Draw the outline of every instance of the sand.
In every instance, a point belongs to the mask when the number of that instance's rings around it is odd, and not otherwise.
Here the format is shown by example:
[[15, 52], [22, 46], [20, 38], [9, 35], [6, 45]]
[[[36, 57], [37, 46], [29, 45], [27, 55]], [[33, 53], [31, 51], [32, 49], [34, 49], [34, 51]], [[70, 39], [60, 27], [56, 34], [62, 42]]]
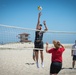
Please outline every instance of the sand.
[[[50, 65], [51, 61], [50, 57], [51, 59], [51, 55], [46, 53], [44, 48], [44, 68], [41, 67], [41, 60], [39, 55], [39, 60], [40, 68], [37, 68], [35, 62], [34, 60], [33, 62], [32, 55], [33, 50], [33, 46], [32, 42], [30, 47], [28, 43], [27, 44], [23, 44], [17, 43], [16, 44], [12, 44], [0, 45], [0, 75], [49, 75]], [[62, 69], [63, 68], [59, 73], [58, 75], [76, 75], [76, 66], [75, 64], [75, 69], [71, 69], [72, 67], [72, 62], [71, 49], [71, 45], [67, 44], [67, 46], [68, 46], [63, 54], [63, 65]]]

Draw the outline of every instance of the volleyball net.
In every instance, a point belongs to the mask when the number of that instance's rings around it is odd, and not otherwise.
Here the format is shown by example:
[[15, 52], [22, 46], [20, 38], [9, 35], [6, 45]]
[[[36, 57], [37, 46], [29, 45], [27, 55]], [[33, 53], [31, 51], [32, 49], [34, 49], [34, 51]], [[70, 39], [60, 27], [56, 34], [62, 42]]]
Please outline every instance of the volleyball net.
[[[9, 44], [9, 49], [10, 47], [13, 48], [15, 47], [16, 48], [22, 47], [20, 48], [34, 48], [34, 43], [35, 35], [35, 31], [38, 31], [36, 29], [26, 28], [12, 26], [4, 25], [0, 24], [0, 45], [2, 45]], [[47, 29], [49, 30], [45, 32], [43, 36], [43, 41], [45, 46], [46, 41], [47, 42], [52, 45], [52, 41], [54, 40], [58, 40], [59, 41], [63, 44], [70, 44], [72, 47], [72, 43], [73, 45], [76, 39], [76, 32], [72, 32], [62, 31], [54, 31]]]

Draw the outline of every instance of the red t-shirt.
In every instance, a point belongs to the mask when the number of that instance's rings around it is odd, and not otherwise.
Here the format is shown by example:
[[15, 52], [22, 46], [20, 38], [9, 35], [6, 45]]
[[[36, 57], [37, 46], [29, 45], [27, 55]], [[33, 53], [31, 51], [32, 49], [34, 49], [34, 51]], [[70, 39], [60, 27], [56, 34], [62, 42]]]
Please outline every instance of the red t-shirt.
[[52, 62], [62, 62], [62, 54], [65, 49], [62, 47], [63, 48], [59, 48], [57, 49], [53, 48], [49, 50], [48, 49], [48, 53], [52, 53], [52, 59], [51, 57]]

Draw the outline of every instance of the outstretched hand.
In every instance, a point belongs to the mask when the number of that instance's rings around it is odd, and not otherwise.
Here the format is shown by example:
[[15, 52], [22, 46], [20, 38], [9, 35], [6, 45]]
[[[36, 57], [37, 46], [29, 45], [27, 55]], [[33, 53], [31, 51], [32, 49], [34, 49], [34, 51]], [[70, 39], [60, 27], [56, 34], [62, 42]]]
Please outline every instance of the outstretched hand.
[[39, 15], [39, 18], [42, 14], [40, 11], [38, 15]]
[[60, 41], [57, 41], [57, 43], [60, 47], [61, 44]]
[[48, 42], [46, 42], [46, 45], [48, 45]]
[[46, 21], [43, 21], [43, 24], [46, 25]]

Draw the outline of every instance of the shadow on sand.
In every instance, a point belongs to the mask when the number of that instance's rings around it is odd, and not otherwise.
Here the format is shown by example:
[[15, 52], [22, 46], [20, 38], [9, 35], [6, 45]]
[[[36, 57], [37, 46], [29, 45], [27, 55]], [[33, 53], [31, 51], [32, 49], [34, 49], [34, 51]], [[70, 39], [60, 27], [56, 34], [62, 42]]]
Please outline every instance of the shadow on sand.
[[76, 68], [70, 68], [72, 67], [68, 68], [64, 68], [63, 66], [62, 70], [65, 69], [76, 69]]
[[36, 63], [24, 63], [27, 65], [34, 65]]

